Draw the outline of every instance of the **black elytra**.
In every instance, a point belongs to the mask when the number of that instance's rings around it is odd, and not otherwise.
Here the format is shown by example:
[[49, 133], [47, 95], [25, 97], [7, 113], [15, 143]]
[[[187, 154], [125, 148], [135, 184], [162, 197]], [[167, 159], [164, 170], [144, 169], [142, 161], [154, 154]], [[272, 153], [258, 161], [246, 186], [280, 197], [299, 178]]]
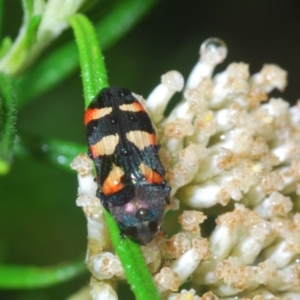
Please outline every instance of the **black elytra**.
[[94, 161], [96, 169], [98, 189], [97, 196], [101, 201], [102, 205], [111, 213], [120, 228], [122, 236], [126, 236], [138, 243], [144, 245], [150, 242], [160, 230], [166, 204], [169, 200], [171, 190], [164, 179], [165, 171], [158, 155], [159, 146], [156, 141], [156, 134], [151, 120], [144, 107], [132, 94], [128, 89], [113, 86], [108, 88], [104, 88], [91, 103], [86, 112], [85, 119], [87, 140], [89, 147], [89, 154]]

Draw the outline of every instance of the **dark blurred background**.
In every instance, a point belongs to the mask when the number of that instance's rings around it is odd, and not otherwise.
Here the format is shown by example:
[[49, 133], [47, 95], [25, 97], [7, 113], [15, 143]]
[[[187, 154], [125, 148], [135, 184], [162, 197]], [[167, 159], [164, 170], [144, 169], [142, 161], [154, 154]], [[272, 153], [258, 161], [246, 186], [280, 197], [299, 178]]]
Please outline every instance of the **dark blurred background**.
[[[113, 47], [104, 51], [110, 83], [126, 87], [146, 97], [160, 81], [160, 76], [167, 71], [174, 69], [180, 71], [186, 78], [198, 59], [198, 52], [201, 43], [209, 37], [219, 37], [225, 41], [229, 50], [227, 59], [217, 70], [222, 70], [231, 62], [249, 62], [251, 73], [258, 72], [264, 63], [274, 63], [288, 71], [288, 86], [283, 93], [275, 92], [274, 95], [295, 103], [300, 95], [300, 86], [298, 82], [300, 77], [300, 21], [297, 1], [285, 1], [267, 0], [263, 1], [211, 0], [166, 0], [159, 2], [135, 28]], [[6, 176], [0, 178], [0, 263], [43, 266], [68, 262], [84, 257], [86, 246], [86, 222], [81, 209], [75, 206], [77, 186], [76, 173], [66, 172], [35, 160], [15, 157], [12, 171]], [[85, 139], [83, 123], [83, 103], [81, 79], [78, 71], [54, 89], [33, 101], [18, 113], [18, 130], [30, 135], [69, 140], [84, 143]], [[90, 276], [86, 275], [65, 284], [50, 288], [31, 291], [0, 291], [0, 299], [15, 299], [19, 300], [36, 299], [64, 299], [88, 282]], [[4, 34], [15, 38], [22, 21], [21, 1], [13, 0], [5, 0]], [[91, 18], [97, 19], [97, 10], [94, 9]], [[132, 299], [132, 295], [127, 297], [123, 294], [120, 299]], [[68, 31], [64, 38], [71, 37], [72, 32]], [[98, 6], [100, 16], [101, 2]]]

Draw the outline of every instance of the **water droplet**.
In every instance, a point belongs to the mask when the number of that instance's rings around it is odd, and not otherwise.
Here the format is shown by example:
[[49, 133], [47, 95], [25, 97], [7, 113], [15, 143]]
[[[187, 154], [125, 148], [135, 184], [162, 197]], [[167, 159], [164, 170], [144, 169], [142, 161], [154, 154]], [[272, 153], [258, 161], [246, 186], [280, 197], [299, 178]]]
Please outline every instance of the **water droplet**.
[[224, 41], [218, 38], [210, 38], [205, 41], [202, 44], [200, 48], [200, 53], [201, 61], [214, 65], [221, 63], [226, 57], [227, 55], [227, 47]]
[[183, 88], [184, 84], [184, 80], [182, 75], [177, 71], [170, 71], [161, 76], [161, 83], [165, 85], [168, 89], [174, 90], [178, 92], [180, 92]]
[[59, 155], [57, 158], [57, 162], [61, 164], [64, 164], [66, 161], [66, 157], [62, 155]]

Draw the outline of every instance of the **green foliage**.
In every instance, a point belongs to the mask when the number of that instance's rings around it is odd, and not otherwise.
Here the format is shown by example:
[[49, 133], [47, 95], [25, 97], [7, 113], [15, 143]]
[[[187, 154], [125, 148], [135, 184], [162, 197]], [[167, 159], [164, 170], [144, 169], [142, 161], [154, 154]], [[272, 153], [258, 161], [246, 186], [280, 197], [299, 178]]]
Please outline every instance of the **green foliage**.
[[[80, 61], [84, 91], [85, 105], [88, 106], [91, 101], [101, 89], [108, 86], [106, 71], [104, 64], [104, 60], [99, 48], [95, 32], [91, 24], [85, 16], [77, 14], [70, 17], [70, 22], [73, 28], [80, 54]], [[109, 213], [105, 211], [105, 215], [114, 248], [120, 259], [128, 281], [135, 295], [137, 300], [153, 300], [160, 299], [155, 287], [155, 286], [149, 273], [141, 251], [140, 246], [128, 239], [129, 238], [122, 239], [119, 229], [114, 220]]]
[[159, 300], [160, 298], [158, 292], [157, 292], [150, 274], [147, 269], [147, 266], [142, 255], [142, 253], [139, 246], [128, 238], [122, 239], [118, 228], [114, 220], [110, 214], [106, 211], [104, 211], [107, 223], [109, 227], [110, 234], [115, 250], [119, 257], [126, 274], [129, 283], [135, 295], [137, 300]]
[[[64, 80], [67, 77], [78, 68], [79, 62], [78, 52], [74, 41], [70, 41], [55, 50], [42, 60], [38, 62], [28, 70], [24, 76], [20, 76], [17, 81], [18, 104], [21, 107], [27, 104], [37, 96], [47, 91]], [[138, 22], [153, 5], [157, 1], [153, 0], [146, 0], [142, 1], [138, 0], [129, 0], [125, 1], [122, 1], [111, 11], [103, 17], [100, 21], [96, 22], [95, 27], [97, 37], [103, 50], [112, 46], [126, 34]], [[33, 86], [32, 82], [36, 83]]]
[[100, 90], [108, 86], [108, 82], [106, 73], [106, 69], [104, 63], [104, 59], [99, 47], [97, 38], [96, 34], [92, 25], [85, 16], [79, 14], [75, 14], [69, 18], [69, 19], [74, 31], [80, 56], [80, 62], [83, 84], [84, 91], [85, 107], [87, 108], [89, 104], [95, 97]]
[[5, 56], [1, 59], [0, 66], [1, 71], [12, 76], [18, 73], [26, 65], [31, 52], [33, 51], [37, 37], [38, 30], [41, 20], [41, 16], [43, 5], [42, 6], [43, 0], [39, 0], [35, 1], [31, 0], [23, 0], [23, 5], [24, 13], [23, 24], [20, 30], [19, 36], [7, 51]]
[[29, 289], [45, 287], [57, 284], [59, 282], [63, 282], [69, 280], [82, 273], [85, 272], [86, 268], [85, 264], [81, 261], [79, 262], [75, 262], [68, 265], [54, 266], [45, 268], [41, 268], [30, 266], [22, 267], [24, 266], [4, 265], [0, 265], [0, 288], [9, 289], [15, 289], [20, 288], [25, 289]]
[[[4, 37], [0, 43], [0, 175], [7, 175], [14, 167], [13, 157], [28, 163], [42, 162], [50, 168], [58, 168], [64, 171], [70, 171], [69, 165], [73, 158], [81, 152], [86, 152], [86, 145], [47, 136], [36, 137], [29, 134], [21, 128], [18, 132], [17, 112], [27, 104], [33, 101], [35, 97], [56, 86], [75, 71], [78, 67], [80, 56], [85, 104], [85, 108], [100, 89], [108, 85], [103, 57], [100, 51], [99, 44], [106, 48], [118, 42], [145, 14], [154, 4], [155, 0], [137, 0], [117, 1], [113, 8], [108, 10], [104, 17], [93, 26], [85, 16], [67, 11], [59, 11], [60, 15], [65, 15], [65, 22], [70, 21], [75, 33], [77, 44], [73, 41], [67, 41], [60, 44], [38, 60], [41, 53], [56, 36], [38, 38], [45, 15], [45, 8], [48, 3], [56, 0], [23, 0], [23, 22], [18, 36], [14, 41], [8, 36]], [[60, 266], [38, 267], [4, 264], [0, 265], [0, 289], [32, 289], [54, 285], [67, 281], [85, 272], [83, 260], [79, 263], [75, 261]], [[116, 250], [121, 259], [130, 283], [137, 299], [158, 299], [157, 293], [142, 257], [139, 247], [126, 239], [119, 246], [115, 244]], [[114, 222], [110, 220], [112, 234], [114, 242], [119, 243], [120, 234]], [[0, 30], [3, 26], [3, 1], [0, 0]], [[29, 203], [30, 188], [23, 192], [24, 200]], [[3, 251], [3, 240], [0, 239], [0, 260], [4, 260]], [[92, 10], [97, 1], [91, 1], [84, 7]], [[32, 234], [32, 248], [36, 241], [33, 234], [37, 228], [27, 235]], [[4, 198], [0, 197], [0, 203], [3, 207]], [[49, 187], [51, 191], [56, 190], [54, 186]], [[26, 168], [21, 173], [25, 176]], [[44, 190], [45, 196], [50, 191]], [[75, 259], [70, 256], [69, 261]], [[42, 28], [47, 33], [47, 28]], [[69, 205], [75, 205], [71, 201]], [[26, 217], [27, 211], [22, 218]]]
[[13, 142], [15, 137], [16, 111], [15, 104], [13, 80], [7, 75], [0, 73], [0, 146], [0, 175], [6, 174], [9, 170], [12, 159], [12, 150]]

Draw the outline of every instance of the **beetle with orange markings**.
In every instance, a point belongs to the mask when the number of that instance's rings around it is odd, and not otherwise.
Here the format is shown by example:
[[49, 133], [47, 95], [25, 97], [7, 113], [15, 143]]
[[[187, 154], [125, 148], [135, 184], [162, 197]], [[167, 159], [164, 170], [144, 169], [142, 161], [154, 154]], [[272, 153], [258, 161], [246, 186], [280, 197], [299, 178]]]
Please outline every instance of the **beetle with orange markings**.
[[104, 207], [111, 213], [118, 225], [123, 236], [127, 236], [134, 241], [142, 245], [148, 244], [162, 229], [161, 225], [164, 213], [165, 205], [169, 203], [170, 189], [164, 178], [165, 172], [158, 155], [159, 146], [156, 139], [156, 134], [150, 118], [142, 104], [136, 99], [128, 89], [114, 86], [102, 89], [98, 95], [91, 103], [85, 113], [86, 134], [89, 147], [89, 156], [94, 160], [96, 171], [98, 188], [97, 195]]

